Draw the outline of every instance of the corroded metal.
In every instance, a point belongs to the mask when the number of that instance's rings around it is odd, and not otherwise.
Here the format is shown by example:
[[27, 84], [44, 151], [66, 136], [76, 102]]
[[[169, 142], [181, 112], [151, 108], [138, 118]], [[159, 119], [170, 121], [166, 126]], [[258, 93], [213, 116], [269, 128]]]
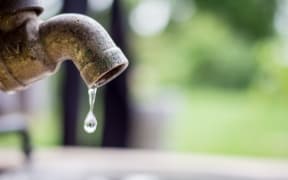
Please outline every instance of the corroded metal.
[[[34, 11], [20, 11], [18, 15], [12, 14], [13, 20], [18, 22], [13, 25], [12, 20], [8, 27], [0, 23], [0, 90], [5, 91], [11, 91], [20, 90], [37, 80], [41, 79], [55, 72], [58, 68], [59, 64], [65, 60], [72, 60], [80, 72], [81, 75], [88, 87], [97, 86], [102, 86], [120, 74], [128, 65], [128, 61], [122, 52], [114, 43], [103, 27], [93, 19], [79, 14], [65, 14], [54, 17], [44, 22], [39, 19]], [[4, 14], [7, 16], [11, 14]]]
[[15, 13], [21, 11], [26, 11], [31, 10], [35, 11], [38, 15], [43, 11], [43, 9], [38, 0], [0, 0], [0, 14], [11, 13]]

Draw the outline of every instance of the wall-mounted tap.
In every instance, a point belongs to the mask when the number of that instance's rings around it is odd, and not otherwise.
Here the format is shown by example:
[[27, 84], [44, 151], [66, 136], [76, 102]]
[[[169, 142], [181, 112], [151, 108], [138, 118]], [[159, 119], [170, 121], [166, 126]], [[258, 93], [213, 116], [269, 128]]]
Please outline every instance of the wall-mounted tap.
[[39, 20], [38, 15], [43, 11], [36, 0], [0, 0], [0, 90], [5, 91], [11, 91], [20, 90], [32, 83], [49, 75], [54, 73], [58, 68], [59, 64], [66, 60], [72, 60], [80, 72], [81, 76], [89, 87], [96, 86], [100, 87], [108, 82], [117, 76], [126, 69], [128, 65], [128, 61], [120, 49], [114, 43], [103, 27], [93, 19], [83, 15], [75, 14], [65, 14], [56, 16], [45, 21]]

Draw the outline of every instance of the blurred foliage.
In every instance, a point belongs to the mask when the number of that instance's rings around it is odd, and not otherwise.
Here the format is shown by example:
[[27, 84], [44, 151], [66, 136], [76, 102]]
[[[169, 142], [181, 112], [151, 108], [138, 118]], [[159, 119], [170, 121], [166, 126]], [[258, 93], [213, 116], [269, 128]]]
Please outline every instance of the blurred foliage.
[[[257, 69], [257, 63], [254, 56], [253, 45], [248, 41], [239, 36], [220, 19], [211, 14], [207, 13], [194, 16], [192, 20], [188, 22], [177, 24], [172, 23], [167, 31], [159, 36], [149, 39], [139, 38], [136, 44], [140, 45], [138, 53], [140, 55], [139, 63], [146, 63], [145, 69], [150, 63], [157, 67], [158, 72], [150, 79], [155, 78], [162, 82], [186, 85], [209, 85], [218, 87], [233, 88], [245, 88], [249, 86]], [[178, 37], [185, 34], [185, 38]]]
[[227, 20], [235, 29], [236, 31], [241, 32], [241, 31], [247, 34], [251, 38], [262, 38], [273, 34], [273, 25], [272, 23], [274, 19], [274, 14], [276, 10], [276, 1], [272, 0], [242, 0], [238, 1], [232, 0], [221, 0], [217, 1], [213, 0], [195, 0], [197, 7], [201, 10], [208, 10], [216, 13]]
[[203, 85], [210, 85], [228, 88], [244, 88], [248, 87], [256, 71], [256, 63], [251, 46], [250, 44], [237, 35], [224, 23], [210, 15], [199, 15], [199, 17], [195, 17], [191, 24], [191, 29], [187, 34], [185, 52], [187, 53], [187, 57], [190, 57], [190, 61], [194, 61], [194, 66], [191, 70], [191, 79], [198, 84]]
[[283, 97], [288, 95], [288, 61], [286, 53], [287, 51], [287, 43], [279, 38], [266, 39], [268, 40], [258, 42], [255, 46], [256, 56], [257, 61], [259, 65], [259, 69], [255, 78], [255, 82], [254, 87], [261, 91], [265, 91], [271, 94], [279, 95]]
[[[258, 53], [255, 47], [262, 43], [266, 44], [265, 39], [271, 38], [274, 34], [273, 26], [274, 14], [276, 10], [276, 2], [268, 0], [246, 0], [242, 1], [226, 0], [217, 1], [211, 0], [195, 0], [196, 12], [188, 21], [183, 22], [171, 21], [165, 32], [152, 38], [148, 38], [136, 37], [136, 42], [139, 58], [140, 68], [146, 68], [141, 70], [144, 71], [149, 71], [151, 81], [157, 81], [170, 84], [195, 85], [213, 86], [225, 88], [242, 89], [250, 87], [251, 83], [258, 77], [262, 65], [262, 61], [257, 59]], [[153, 76], [152, 68], [148, 70], [149, 64], [153, 64], [157, 69]], [[174, 5], [181, 1], [173, 1]], [[141, 67], [141, 63], [147, 64]], [[186, 4], [193, 6], [193, 3]]]

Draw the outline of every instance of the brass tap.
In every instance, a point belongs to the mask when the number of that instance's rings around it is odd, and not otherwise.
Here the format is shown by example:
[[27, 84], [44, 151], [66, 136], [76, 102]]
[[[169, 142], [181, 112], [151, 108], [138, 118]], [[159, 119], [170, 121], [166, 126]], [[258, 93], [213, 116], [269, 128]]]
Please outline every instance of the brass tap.
[[[64, 14], [53, 17], [45, 21], [38, 19], [39, 9], [23, 8], [16, 11], [2, 11], [0, 6], [0, 90], [5, 91], [14, 91], [23, 89], [32, 83], [56, 72], [61, 62], [68, 60], [72, 60], [77, 68], [88, 87], [96, 86], [100, 87], [113, 79], [126, 69], [128, 65], [128, 60], [119, 48], [114, 43], [104, 28], [92, 18], [83, 15], [75, 14]], [[21, 2], [26, 0], [17, 0]]]

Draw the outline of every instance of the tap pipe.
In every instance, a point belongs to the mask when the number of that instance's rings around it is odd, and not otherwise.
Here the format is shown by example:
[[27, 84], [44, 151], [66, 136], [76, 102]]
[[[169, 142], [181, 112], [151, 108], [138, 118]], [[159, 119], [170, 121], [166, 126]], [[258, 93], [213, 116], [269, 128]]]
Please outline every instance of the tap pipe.
[[128, 66], [128, 62], [121, 50], [117, 47], [103, 27], [93, 19], [83, 15], [75, 14], [64, 14], [62, 15], [56, 16], [47, 21], [42, 23], [39, 28], [40, 41], [41, 41], [45, 51], [51, 61], [58, 64], [64, 60], [71, 59], [77, 67], [86, 83], [89, 87], [94, 86], [101, 86], [105, 84], [121, 73]]
[[[96, 86], [99, 87], [107, 83], [113, 79], [126, 69], [128, 65], [128, 60], [119, 48], [115, 44], [102, 26], [93, 19], [83, 15], [77, 14], [65, 14], [56, 16], [51, 18], [46, 21], [41, 21], [37, 16], [37, 11], [30, 11], [22, 10], [15, 13], [1, 13], [0, 22], [0, 90], [5, 91], [13, 91], [22, 89], [34, 82], [56, 72], [58, 66], [65, 60], [72, 60], [80, 72], [81, 76], [88, 87]], [[7, 23], [1, 21], [4, 19], [8, 20]]]

